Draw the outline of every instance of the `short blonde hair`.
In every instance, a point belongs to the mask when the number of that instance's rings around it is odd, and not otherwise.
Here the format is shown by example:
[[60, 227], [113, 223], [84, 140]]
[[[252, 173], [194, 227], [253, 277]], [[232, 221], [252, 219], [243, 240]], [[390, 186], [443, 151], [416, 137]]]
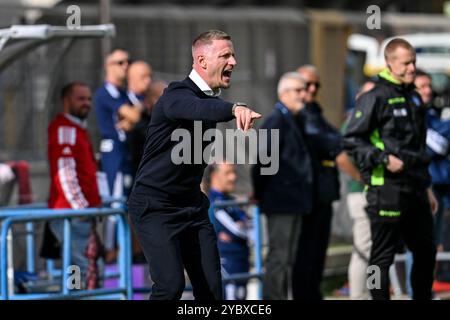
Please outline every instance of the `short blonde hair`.
[[415, 50], [414, 48], [409, 42], [404, 39], [400, 38], [394, 38], [387, 44], [384, 50], [384, 56], [386, 61], [393, 56], [394, 53], [398, 47], [401, 47], [410, 51], [415, 54]]
[[202, 33], [193, 40], [192, 47], [192, 53], [194, 53], [194, 50], [198, 47], [202, 45], [211, 45], [214, 39], [215, 40], [230, 40], [231, 42], [231, 36], [224, 32], [220, 30], [210, 30]]

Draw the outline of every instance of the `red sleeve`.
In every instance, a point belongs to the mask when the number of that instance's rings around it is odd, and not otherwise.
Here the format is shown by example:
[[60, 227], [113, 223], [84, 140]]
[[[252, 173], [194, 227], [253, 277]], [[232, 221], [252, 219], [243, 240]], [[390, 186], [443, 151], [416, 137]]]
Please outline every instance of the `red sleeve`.
[[76, 127], [64, 125], [54, 125], [49, 130], [49, 158], [51, 169], [52, 178], [60, 195], [63, 196], [73, 209], [79, 209], [88, 207], [89, 205], [78, 181], [75, 155], [77, 154], [77, 144], [77, 132]]

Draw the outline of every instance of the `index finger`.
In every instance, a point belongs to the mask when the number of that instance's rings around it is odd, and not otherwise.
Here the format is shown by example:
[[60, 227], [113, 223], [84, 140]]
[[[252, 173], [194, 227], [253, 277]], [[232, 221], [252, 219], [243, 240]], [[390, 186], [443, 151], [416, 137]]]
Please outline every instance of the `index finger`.
[[251, 116], [252, 119], [258, 119], [262, 117], [262, 115], [256, 112], [252, 111]]

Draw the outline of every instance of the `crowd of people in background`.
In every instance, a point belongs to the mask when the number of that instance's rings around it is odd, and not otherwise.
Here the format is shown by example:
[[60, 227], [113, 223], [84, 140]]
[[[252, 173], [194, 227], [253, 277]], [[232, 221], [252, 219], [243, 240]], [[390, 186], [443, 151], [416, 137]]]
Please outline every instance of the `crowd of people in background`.
[[[152, 83], [152, 70], [150, 65], [143, 61], [130, 62], [128, 53], [121, 49], [115, 49], [106, 57], [104, 65], [105, 77], [103, 85], [92, 94], [90, 88], [82, 82], [72, 82], [63, 87], [61, 91], [62, 112], [49, 124], [48, 145], [48, 156], [51, 178], [49, 208], [69, 208], [78, 209], [101, 206], [101, 197], [119, 198], [128, 196], [141, 156], [145, 140], [146, 129], [150, 121], [152, 108], [167, 85], [163, 80], [157, 80]], [[75, 219], [72, 223], [72, 262], [80, 267], [84, 285], [88, 283], [89, 276], [88, 272], [90, 260], [86, 250], [92, 240], [98, 240], [95, 220]], [[95, 260], [97, 273], [97, 277], [102, 273], [104, 264], [114, 263], [117, 257], [116, 238], [116, 223], [114, 218], [108, 218], [103, 225], [102, 244], [97, 241], [98, 255]], [[46, 258], [60, 258], [59, 252], [52, 252], [51, 248], [60, 248], [59, 244], [62, 240], [62, 221], [57, 220], [46, 225], [43, 247], [40, 254]], [[100, 159], [99, 164], [94, 155], [95, 146], [91, 145], [86, 121], [91, 109], [95, 109], [101, 139], [99, 147]], [[132, 250], [134, 263], [145, 263], [145, 258], [133, 232]], [[92, 287], [98, 286], [101, 282], [96, 282]]]
[[[355, 98], [356, 106], [340, 130], [327, 122], [317, 98], [321, 85], [318, 69], [311, 65], [304, 65], [281, 76], [277, 88], [278, 100], [259, 128], [271, 130], [278, 129], [280, 133], [279, 150], [279, 171], [273, 176], [261, 175], [259, 162], [251, 168], [252, 192], [248, 198], [259, 206], [267, 221], [268, 250], [264, 264], [263, 299], [322, 300], [324, 295], [321, 287], [330, 237], [334, 201], [341, 199], [339, 171], [350, 177], [346, 202], [353, 225], [353, 249], [348, 270], [350, 299], [389, 299], [388, 270], [400, 245], [405, 245], [412, 251], [414, 262], [411, 281], [413, 299], [430, 299], [436, 251], [449, 251], [448, 217], [450, 209], [450, 118], [433, 104], [432, 76], [415, 68], [413, 50], [406, 42], [398, 41], [387, 48], [386, 59], [389, 68], [382, 71], [377, 79], [371, 79], [364, 83]], [[48, 151], [51, 179], [49, 207], [76, 209], [101, 206], [101, 197], [128, 197], [142, 157], [152, 110], [168, 85], [164, 80], [154, 80], [152, 67], [144, 61], [131, 61], [129, 53], [123, 49], [115, 49], [104, 60], [104, 83], [92, 95], [89, 87], [81, 82], [68, 83], [61, 91], [61, 113], [51, 123], [48, 130]], [[216, 210], [210, 218], [215, 228], [223, 275], [248, 273], [250, 269], [250, 254], [251, 226], [248, 213], [236, 204]], [[96, 258], [86, 256], [86, 249], [92, 241], [97, 241], [96, 222], [91, 219], [76, 219], [72, 224], [72, 261], [81, 267], [88, 288], [97, 287], [104, 263], [113, 263], [117, 255], [114, 218], [109, 218], [104, 224], [103, 242]], [[205, 190], [211, 202], [235, 200], [237, 177], [235, 165], [223, 161], [210, 166], [207, 172]], [[85, 119], [94, 108], [101, 139], [99, 144], [100, 162], [96, 162]], [[224, 298], [231, 300], [247, 299], [247, 280], [238, 280], [224, 285]], [[381, 266], [382, 288], [369, 290], [367, 280], [369, 264]], [[46, 233], [51, 232], [57, 242], [62, 242], [62, 224], [57, 221], [46, 225]], [[133, 262], [145, 263], [146, 259], [133, 232]], [[0, 164], [0, 185], [14, 179], [14, 174], [6, 164]], [[99, 264], [93, 276], [89, 266], [93, 258]], [[380, 111], [385, 102], [389, 107]], [[426, 136], [420, 133], [427, 127]]]

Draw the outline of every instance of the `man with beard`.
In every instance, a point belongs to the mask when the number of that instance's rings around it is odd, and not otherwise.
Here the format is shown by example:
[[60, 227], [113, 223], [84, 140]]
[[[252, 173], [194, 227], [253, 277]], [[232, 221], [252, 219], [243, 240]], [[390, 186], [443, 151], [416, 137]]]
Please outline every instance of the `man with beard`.
[[[91, 108], [91, 92], [88, 86], [79, 82], [67, 84], [62, 90], [61, 97], [63, 101], [63, 113], [59, 114], [50, 124], [48, 128], [48, 158], [50, 166], [51, 183], [49, 195], [48, 208], [65, 208], [80, 209], [101, 206], [101, 201], [97, 185], [96, 173], [97, 167], [88, 133], [86, 120]], [[71, 263], [80, 267], [81, 274], [84, 280], [88, 268], [89, 262], [85, 252], [92, 229], [92, 220], [79, 218], [72, 220], [72, 235], [71, 242], [72, 252]], [[50, 229], [60, 243], [63, 241], [63, 220], [52, 220], [50, 224]]]

